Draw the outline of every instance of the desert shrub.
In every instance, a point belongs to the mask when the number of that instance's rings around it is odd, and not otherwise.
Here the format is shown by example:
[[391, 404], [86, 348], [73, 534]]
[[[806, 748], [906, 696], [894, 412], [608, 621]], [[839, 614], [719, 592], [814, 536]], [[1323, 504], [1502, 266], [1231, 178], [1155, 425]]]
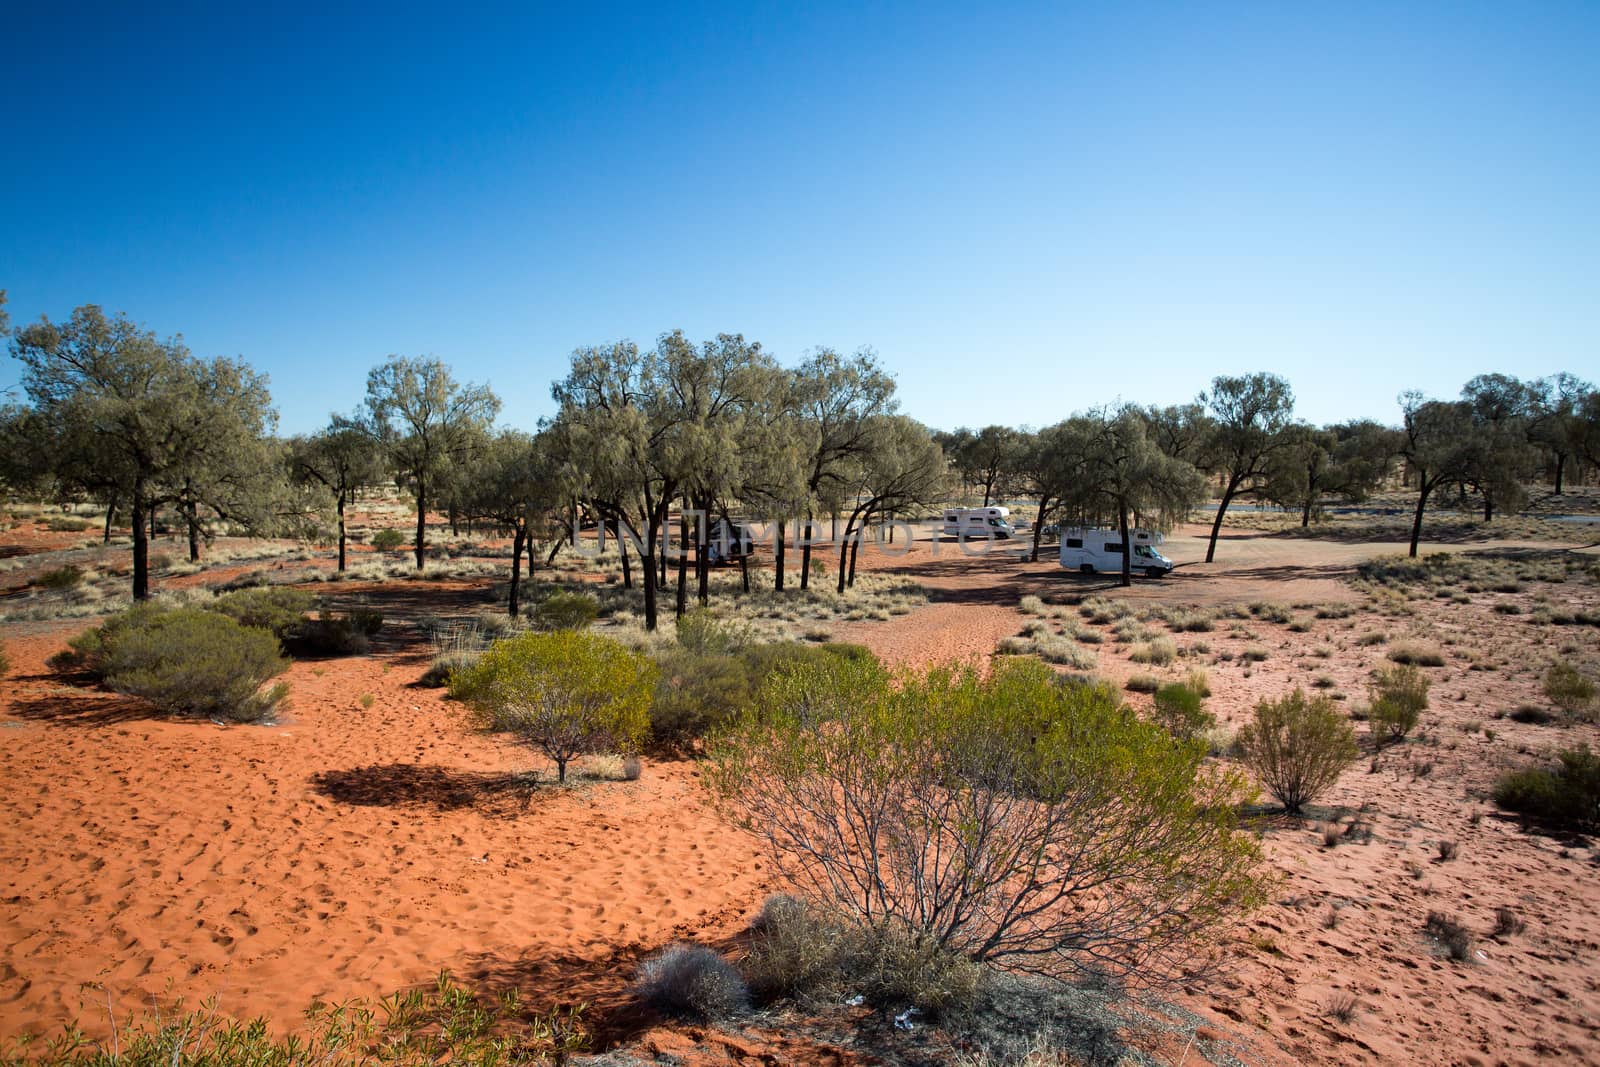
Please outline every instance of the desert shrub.
[[1392, 667], [1380, 668], [1370, 688], [1370, 708], [1368, 714], [1374, 733], [1383, 742], [1399, 741], [1406, 737], [1418, 724], [1422, 711], [1428, 707], [1429, 680], [1414, 665], [1398, 664]]
[[1236, 808], [1248, 793], [1240, 774], [1206, 764], [1201, 750], [1138, 718], [1108, 685], [1061, 681], [1052, 669], [1032, 659], [1002, 660], [986, 677], [973, 667], [939, 667], [894, 675], [875, 663], [840, 659], [774, 671], [749, 709], [713, 739], [706, 779], [720, 805], [764, 845], [777, 870], [802, 898], [819, 903], [855, 933], [876, 938], [886, 960], [905, 950], [931, 967], [958, 958], [1058, 975], [1094, 971], [1155, 977], [1192, 961], [1191, 951], [1261, 899], [1261, 854], [1253, 837], [1238, 830]]
[[288, 689], [282, 683], [263, 690], [264, 684], [288, 668], [276, 638], [268, 630], [242, 626], [231, 618], [196, 608], [163, 608], [143, 604], [72, 641], [83, 665], [115, 691], [142, 697], [168, 713], [252, 723], [269, 718]]
[[259, 586], [222, 594], [209, 604], [210, 609], [233, 619], [241, 625], [269, 630], [282, 640], [289, 638], [305, 621], [315, 602], [311, 594], [296, 588], [285, 586]]
[[657, 658], [660, 672], [650, 710], [652, 738], [665, 745], [683, 747], [728, 722], [749, 706], [768, 674], [783, 668], [844, 658], [876, 662], [871, 652], [860, 645], [830, 642], [814, 646], [785, 641], [746, 646], [736, 655], [718, 653], [698, 654], [682, 648], [669, 650]]
[[406, 544], [408, 539], [404, 533], [397, 528], [387, 527], [374, 532], [369, 539], [369, 543], [377, 552], [391, 552]]
[[1491, 936], [1501, 939], [1520, 934], [1526, 930], [1526, 922], [1520, 918], [1514, 910], [1508, 906], [1499, 906], [1496, 910], [1496, 920]]
[[1259, 646], [1249, 646], [1240, 655], [1241, 659], [1247, 662], [1264, 662], [1269, 658], [1270, 654], [1267, 649]]
[[8, 674], [11, 668], [11, 662], [4, 646], [0, 644], [0, 678]]
[[1438, 911], [1429, 911], [1424, 927], [1425, 933], [1439, 943], [1449, 957], [1457, 961], [1467, 961], [1471, 959], [1473, 942], [1472, 934], [1452, 916]]
[[90, 528], [91, 523], [85, 519], [66, 517], [54, 517], [46, 522], [47, 529], [53, 532], [84, 532]]
[[1548, 668], [1542, 680], [1543, 692], [1550, 702], [1570, 717], [1584, 718], [1593, 706], [1596, 694], [1596, 684], [1566, 660], [1558, 660]]
[[749, 991], [738, 971], [713, 950], [704, 946], [677, 942], [643, 964], [634, 987], [634, 993], [656, 1010], [670, 1016], [710, 1021], [728, 1018], [745, 1010], [749, 1004]]
[[555, 761], [560, 781], [565, 781], [568, 762], [576, 756], [604, 751], [633, 752], [644, 741], [649, 729], [649, 707], [658, 671], [647, 658], [613, 641], [585, 631], [562, 630], [546, 633], [527, 633], [494, 643], [473, 665], [451, 677], [451, 694], [468, 702], [489, 729], [511, 732]]
[[598, 616], [599, 604], [595, 598], [586, 594], [567, 592], [555, 592], [538, 604], [532, 612], [533, 623], [538, 629], [546, 631], [581, 630], [589, 626]]
[[1215, 717], [1204, 710], [1204, 699], [1200, 691], [1184, 682], [1174, 682], [1162, 686], [1154, 693], [1153, 702], [1155, 720], [1176, 737], [1190, 739], [1200, 736], [1216, 724]]
[[164, 1005], [138, 1017], [115, 1021], [115, 1048], [87, 1040], [76, 1025], [13, 1056], [0, 1049], [0, 1064], [10, 1067], [32, 1064], [53, 1067], [222, 1067], [286, 1067], [303, 1064], [321, 1067], [367, 1067], [380, 1063], [394, 1067], [424, 1067], [444, 1063], [466, 1067], [508, 1067], [515, 1064], [562, 1063], [591, 1044], [579, 1009], [532, 1015], [514, 989], [488, 1000], [443, 972], [431, 988], [413, 988], [373, 1000], [361, 998], [310, 1008], [299, 1032], [286, 1036], [264, 1016], [247, 1020], [223, 1014], [212, 1000], [195, 1010]]
[[1509, 718], [1520, 723], [1542, 725], [1554, 721], [1554, 716], [1544, 709], [1530, 704], [1520, 704], [1509, 713]]
[[1513, 770], [1502, 775], [1495, 783], [1493, 797], [1498, 806], [1556, 826], [1582, 829], [1600, 826], [1600, 757], [1584, 743], [1576, 748], [1559, 752], [1555, 766]]
[[1396, 663], [1404, 665], [1434, 667], [1443, 666], [1445, 661], [1443, 655], [1436, 647], [1418, 642], [1402, 642], [1391, 647], [1387, 654], [1389, 659]]
[[738, 652], [751, 643], [752, 637], [748, 628], [719, 620], [708, 609], [699, 608], [688, 612], [676, 620], [676, 635], [678, 644], [688, 652], [701, 655], [728, 655]]
[[1124, 683], [1124, 688], [1130, 692], [1147, 693], [1154, 693], [1160, 688], [1162, 683], [1157, 676], [1149, 673], [1134, 673]]
[[1358, 758], [1359, 751], [1353, 729], [1326, 695], [1310, 699], [1298, 688], [1276, 701], [1262, 700], [1256, 705], [1254, 720], [1239, 730], [1237, 740], [1244, 760], [1288, 811], [1296, 812], [1326, 789]]
[[36, 579], [35, 584], [50, 590], [66, 590], [75, 588], [83, 582], [84, 572], [82, 568], [71, 564], [67, 564], [44, 572]]
[[843, 972], [845, 930], [838, 922], [827, 919], [816, 907], [792, 896], [780, 894], [768, 898], [754, 924], [746, 955], [741, 961], [741, 969], [749, 981], [753, 993], [763, 1001], [811, 994], [847, 979]]
[[355, 608], [345, 615], [322, 611], [317, 618], [304, 620], [296, 630], [290, 642], [291, 650], [317, 654], [340, 655], [363, 654], [369, 650], [371, 638], [381, 631], [385, 619], [380, 612], [365, 608]]
[[1135, 646], [1130, 652], [1129, 657], [1132, 662], [1150, 665], [1167, 665], [1177, 658], [1177, 646], [1170, 638], [1162, 637]]

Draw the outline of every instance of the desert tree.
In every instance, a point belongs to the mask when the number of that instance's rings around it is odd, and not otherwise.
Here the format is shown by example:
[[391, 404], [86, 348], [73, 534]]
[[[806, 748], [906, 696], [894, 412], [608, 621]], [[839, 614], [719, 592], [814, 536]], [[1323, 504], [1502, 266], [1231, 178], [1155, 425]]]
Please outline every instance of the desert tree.
[[847, 586], [853, 584], [860, 543], [872, 519], [907, 508], [936, 501], [944, 491], [948, 467], [944, 455], [925, 427], [905, 415], [880, 415], [868, 420], [864, 438], [869, 444], [861, 463], [861, 481], [855, 496], [856, 503], [846, 525], [840, 548], [837, 592], [843, 594]]
[[369, 372], [363, 427], [379, 445], [397, 479], [409, 485], [417, 503], [414, 551], [417, 570], [424, 569], [426, 556], [426, 516], [435, 486], [446, 479], [453, 465], [469, 462], [498, 413], [501, 403], [487, 385], [458, 384], [447, 364], [436, 358], [394, 357]]
[[1410, 391], [1401, 394], [1402, 424], [1397, 451], [1406, 462], [1410, 475], [1416, 479], [1418, 493], [1409, 541], [1409, 556], [1416, 557], [1426, 506], [1431, 496], [1439, 487], [1471, 478], [1477, 446], [1476, 434], [1470, 407], [1466, 402], [1426, 400], [1420, 392]]
[[1462, 399], [1468, 406], [1471, 418], [1473, 450], [1466, 480], [1482, 493], [1485, 523], [1492, 520], [1496, 510], [1514, 512], [1525, 505], [1527, 499], [1526, 482], [1537, 464], [1537, 449], [1529, 438], [1529, 422], [1535, 411], [1537, 390], [1511, 376], [1502, 374], [1486, 374], [1473, 377], [1462, 389]]
[[1085, 521], [1108, 519], [1119, 529], [1122, 543], [1121, 584], [1131, 585], [1130, 515], [1168, 526], [1188, 511], [1205, 491], [1202, 477], [1191, 463], [1166, 455], [1149, 436], [1145, 420], [1132, 405], [1116, 409], [1103, 409], [1070, 419], [1063, 430], [1061, 444], [1074, 463], [1067, 476], [1064, 509]]
[[1081, 441], [1072, 434], [1070, 426], [1064, 422], [1026, 434], [1019, 449], [1015, 469], [1018, 491], [1037, 499], [1037, 505], [1029, 559], [1037, 563], [1043, 528], [1071, 498], [1075, 489], [1074, 480], [1081, 457], [1072, 451]]
[[[754, 401], [747, 408], [738, 453], [739, 465], [733, 494], [763, 520], [774, 551], [774, 590], [781, 593], [785, 587], [788, 520], [804, 512], [811, 500], [807, 479], [817, 449], [818, 425], [800, 415], [798, 379], [792, 372], [773, 366], [763, 369], [756, 381]], [[748, 592], [748, 557], [742, 554], [744, 581]]]
[[48, 445], [43, 451], [57, 480], [106, 490], [128, 503], [132, 521], [132, 596], [141, 600], [149, 597], [148, 518], [162, 504], [185, 500], [186, 521], [193, 521], [201, 504], [238, 515], [256, 492], [244, 482], [249, 472], [235, 456], [251, 457], [275, 422], [265, 379], [238, 360], [196, 360], [178, 337], [163, 342], [122, 315], [107, 316], [99, 307], [85, 304], [59, 325], [46, 318], [17, 332], [10, 348], [24, 366], [24, 387], [37, 418], [32, 427]]
[[1293, 394], [1286, 380], [1270, 373], [1258, 372], [1242, 376], [1218, 376], [1213, 380], [1211, 389], [1197, 399], [1209, 413], [1210, 431], [1204, 446], [1205, 461], [1202, 465], [1221, 479], [1221, 496], [1209, 538], [1206, 563], [1213, 562], [1218, 538], [1229, 505], [1237, 495], [1253, 492], [1265, 479], [1275, 452], [1287, 443], [1285, 432], [1293, 412]]
[[[537, 436], [514, 430], [504, 430], [493, 437], [461, 486], [459, 504], [464, 514], [473, 519], [486, 520], [512, 533], [511, 571], [507, 610], [512, 619], [520, 615], [521, 559], [531, 542], [559, 529], [571, 491], [562, 478], [562, 470], [550, 447], [553, 435], [549, 431]], [[530, 554], [530, 579], [533, 574]]]
[[1205, 460], [1206, 447], [1213, 430], [1212, 421], [1203, 404], [1192, 402], [1161, 407], [1151, 406], [1141, 411], [1149, 436], [1165, 455], [1199, 466]]
[[1285, 442], [1269, 463], [1262, 495], [1283, 507], [1299, 510], [1302, 528], [1307, 527], [1322, 501], [1330, 497], [1352, 502], [1364, 501], [1378, 486], [1388, 471], [1396, 448], [1393, 431], [1367, 419], [1319, 428], [1302, 423], [1292, 424], [1284, 430]]
[[1060, 980], [1099, 974], [1154, 984], [1196, 972], [1236, 918], [1263, 902], [1266, 882], [1259, 843], [1239, 827], [1237, 811], [1252, 795], [1240, 773], [1206, 762], [1204, 745], [1179, 739], [1132, 713], [1108, 685], [1068, 684], [1037, 660], [1011, 660], [987, 670], [945, 666], [892, 676], [875, 661], [825, 657], [776, 669], [740, 718], [713, 738], [706, 781], [721, 807], [762, 846], [789, 888], [842, 924], [870, 936], [907, 936], [919, 949]]
[[1001, 496], [1015, 474], [1024, 442], [1023, 436], [1018, 430], [1000, 425], [989, 425], [973, 433], [957, 432], [965, 438], [957, 442], [954, 458], [956, 468], [966, 485], [982, 489], [982, 506], [986, 507]]
[[334, 415], [326, 427], [312, 436], [290, 439], [291, 477], [299, 484], [316, 486], [331, 499], [335, 512], [338, 550], [337, 571], [344, 572], [347, 565], [346, 509], [360, 489], [376, 483], [382, 479], [382, 458], [372, 436], [362, 428], [357, 418]]
[[839, 510], [859, 483], [867, 455], [874, 445], [873, 435], [883, 424], [878, 420], [897, 411], [894, 378], [881, 368], [873, 352], [863, 349], [847, 359], [827, 348], [816, 350], [795, 369], [797, 405], [802, 417], [811, 423], [814, 448], [807, 464], [806, 486], [809, 498], [801, 540], [801, 589], [809, 587], [815, 508]]
[[1594, 395], [1594, 386], [1570, 373], [1562, 372], [1532, 383], [1532, 410], [1529, 429], [1530, 439], [1548, 453], [1555, 496], [1563, 495], [1564, 477], [1568, 466], [1575, 458], [1582, 461], [1583, 417], [1585, 398]]

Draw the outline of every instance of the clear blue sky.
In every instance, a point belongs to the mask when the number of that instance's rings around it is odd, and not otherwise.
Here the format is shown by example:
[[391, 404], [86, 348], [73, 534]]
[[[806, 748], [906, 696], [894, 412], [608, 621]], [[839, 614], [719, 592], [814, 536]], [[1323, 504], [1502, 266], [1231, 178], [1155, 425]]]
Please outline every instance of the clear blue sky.
[[361, 400], [366, 371], [390, 353], [437, 355], [503, 395], [506, 422], [528, 426], [552, 408], [547, 389], [575, 346], [682, 328], [693, 337], [740, 331], [791, 363], [812, 346], [873, 347], [898, 378], [905, 410], [933, 425], [1044, 424], [1099, 402], [1181, 402], [1218, 374], [1270, 368], [1290, 379], [1306, 419], [1394, 418], [1401, 388], [1453, 395], [1472, 373], [1600, 375], [1600, 3], [1102, 3], [1093, 4], [756, 6], [489, 10], [476, 4], [316, 15], [312, 5], [5, 4], [0, 79], [0, 278], [16, 324], [92, 301], [184, 338], [199, 355], [241, 355], [270, 374], [286, 432], [307, 430]]

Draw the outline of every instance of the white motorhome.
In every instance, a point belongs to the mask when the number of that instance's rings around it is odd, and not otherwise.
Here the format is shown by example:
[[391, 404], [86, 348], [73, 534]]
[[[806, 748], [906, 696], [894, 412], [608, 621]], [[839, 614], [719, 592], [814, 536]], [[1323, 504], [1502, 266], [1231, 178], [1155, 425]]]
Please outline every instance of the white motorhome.
[[1001, 505], [976, 508], [960, 508], [946, 509], [943, 514], [943, 533], [967, 539], [982, 538], [1009, 539], [1016, 535], [1015, 529], [1009, 520], [1009, 510]]
[[[1085, 573], [1101, 571], [1120, 573], [1122, 569], [1123, 547], [1120, 530], [1101, 528], [1063, 528], [1060, 533], [1060, 562], [1062, 566]], [[1160, 532], [1141, 529], [1129, 530], [1131, 546], [1130, 571], [1158, 579], [1173, 570], [1173, 562], [1155, 550], [1165, 540]]]

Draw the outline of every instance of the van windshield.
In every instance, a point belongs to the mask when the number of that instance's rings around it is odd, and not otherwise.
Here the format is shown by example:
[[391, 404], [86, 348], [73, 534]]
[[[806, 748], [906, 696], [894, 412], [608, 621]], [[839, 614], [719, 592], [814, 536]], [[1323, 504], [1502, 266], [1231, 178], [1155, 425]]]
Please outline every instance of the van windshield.
[[1135, 548], [1135, 554], [1140, 557], [1149, 558], [1153, 556], [1152, 550], [1148, 546], [1138, 545]]

